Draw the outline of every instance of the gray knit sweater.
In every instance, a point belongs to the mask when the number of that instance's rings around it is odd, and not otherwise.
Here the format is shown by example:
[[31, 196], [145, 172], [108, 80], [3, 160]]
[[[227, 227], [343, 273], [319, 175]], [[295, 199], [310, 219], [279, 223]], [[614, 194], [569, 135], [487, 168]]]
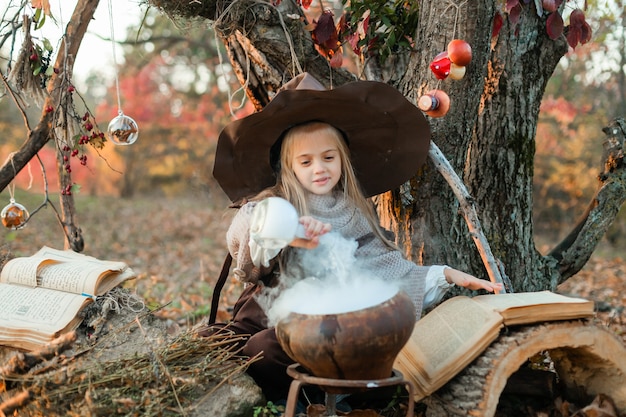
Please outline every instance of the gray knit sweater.
[[[332, 232], [341, 234], [345, 239], [360, 241], [355, 253], [356, 262], [361, 269], [368, 271], [381, 279], [395, 281], [410, 297], [415, 305], [417, 317], [420, 318], [424, 298], [426, 277], [431, 267], [419, 266], [404, 258], [401, 252], [389, 249], [382, 241], [373, 235], [370, 225], [358, 209], [347, 201], [340, 192], [332, 195], [321, 195], [309, 194], [308, 201], [311, 216], [323, 222], [332, 224]], [[227, 234], [227, 241], [230, 252], [236, 263], [234, 274], [243, 281], [255, 283], [262, 276], [272, 270], [275, 265], [276, 258], [266, 267], [254, 265], [250, 253], [250, 247], [256, 251], [254, 242], [250, 242], [249, 234], [252, 211], [256, 203], [250, 202], [241, 207], [232, 222]], [[298, 253], [307, 249], [289, 248], [290, 252], [289, 259], [298, 259]], [[297, 268], [287, 271], [290, 276], [296, 275]]]

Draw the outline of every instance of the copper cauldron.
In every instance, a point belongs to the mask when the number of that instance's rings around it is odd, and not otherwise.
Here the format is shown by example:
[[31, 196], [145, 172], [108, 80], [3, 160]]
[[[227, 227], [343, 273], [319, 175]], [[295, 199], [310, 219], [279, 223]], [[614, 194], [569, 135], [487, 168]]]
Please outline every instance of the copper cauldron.
[[289, 356], [317, 377], [323, 378], [357, 380], [373, 380], [389, 378], [392, 374], [394, 360], [411, 335], [416, 319], [414, 305], [406, 293], [399, 291], [394, 296], [379, 304], [358, 310], [335, 314], [304, 314], [292, 312], [276, 324], [276, 332], [280, 345]]

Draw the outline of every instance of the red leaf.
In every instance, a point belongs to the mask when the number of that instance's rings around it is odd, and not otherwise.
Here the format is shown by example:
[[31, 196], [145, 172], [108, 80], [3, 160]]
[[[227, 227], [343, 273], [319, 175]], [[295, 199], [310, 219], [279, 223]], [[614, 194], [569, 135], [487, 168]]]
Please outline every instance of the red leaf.
[[495, 13], [492, 30], [492, 37], [496, 37], [499, 33], [503, 24], [503, 18], [499, 11]]
[[586, 44], [591, 38], [592, 34], [592, 30], [590, 26], [587, 22], [583, 22], [585, 23], [581, 26], [581, 36], [580, 43], [582, 44]]
[[542, 2], [543, 10], [550, 13], [553, 12], [554, 12], [558, 9], [557, 8], [556, 0], [543, 0]]
[[350, 31], [350, 26], [349, 26], [347, 18], [345, 18], [349, 15], [345, 12], [341, 17], [339, 22], [337, 26], [338, 29], [342, 34]]
[[580, 9], [577, 9], [573, 10], [570, 16], [570, 25], [578, 26], [582, 25], [585, 21], [585, 16], [584, 12]]
[[373, 49], [378, 41], [379, 41], [379, 36], [373, 36], [368, 43], [367, 48], [369, 49]]
[[505, 9], [507, 13], [511, 13], [509, 12], [514, 8], [518, 6], [520, 6], [519, 1], [520, 0], [507, 0]]
[[574, 26], [570, 25], [569, 28], [566, 38], [570, 47], [575, 48], [579, 42], [581, 37], [581, 30], [579, 26]]
[[518, 4], [514, 8], [510, 10], [509, 15], [509, 20], [513, 26], [517, 25], [519, 21], [522, 9], [522, 5]]
[[546, 27], [547, 33], [551, 40], [555, 40], [561, 36], [563, 32], [564, 27], [564, 23], [562, 18], [559, 13], [551, 13], [548, 17], [546, 23]]
[[315, 38], [320, 45], [325, 43], [334, 36], [337, 36], [336, 30], [333, 18], [333, 13], [330, 11], [324, 11], [320, 17], [317, 23], [316, 28], [312, 31]]
[[305, 9], [309, 9], [310, 6], [312, 2], [312, 0], [301, 0], [302, 7]]
[[329, 50], [335, 51], [339, 49], [340, 45], [336, 31], [334, 34], [335, 35], [330, 37], [327, 41], [323, 43], [323, 47]]
[[360, 55], [361, 50], [360, 49], [358, 45], [359, 40], [359, 36], [356, 34], [348, 34], [345, 39], [347, 43], [348, 43], [355, 54]]
[[583, 44], [587, 43], [591, 39], [592, 31], [591, 27], [586, 21], [584, 12], [580, 9], [575, 9], [570, 16], [570, 24], [568, 29], [567, 38], [568, 43], [573, 49], [579, 44], [577, 43]]

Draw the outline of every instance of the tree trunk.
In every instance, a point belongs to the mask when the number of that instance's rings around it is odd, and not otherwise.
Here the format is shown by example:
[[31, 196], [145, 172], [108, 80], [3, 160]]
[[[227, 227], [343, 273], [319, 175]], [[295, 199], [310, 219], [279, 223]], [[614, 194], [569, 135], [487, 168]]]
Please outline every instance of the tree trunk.
[[[546, 84], [560, 58], [567, 51], [564, 39], [553, 41], [547, 37], [544, 20], [538, 18], [532, 7], [525, 8], [518, 25], [514, 27], [506, 21], [497, 37], [491, 37], [496, 5], [492, 1], [469, 2], [460, 9], [461, 18], [457, 20], [456, 10], [441, 2], [423, 2], [420, 11], [420, 25], [415, 43], [423, 46], [422, 53], [415, 53], [400, 88], [411, 100], [435, 87], [447, 92], [452, 99], [451, 109], [445, 117], [431, 120], [433, 138], [466, 184], [474, 199], [483, 228], [493, 251], [511, 280], [515, 291], [532, 291], [555, 287], [556, 279], [550, 263], [537, 252], [534, 246], [532, 224], [532, 193], [534, 142], [540, 102]], [[383, 211], [387, 211], [391, 226], [399, 235], [405, 247], [410, 250], [415, 260], [427, 264], [446, 263], [481, 277], [487, 276], [483, 263], [474, 245], [463, 217], [459, 215], [459, 203], [443, 180], [430, 165], [413, 182], [409, 191], [406, 187], [382, 199]], [[454, 37], [463, 38], [472, 45], [473, 59], [464, 78], [460, 81], [448, 80], [438, 83], [429, 71], [429, 62]]]

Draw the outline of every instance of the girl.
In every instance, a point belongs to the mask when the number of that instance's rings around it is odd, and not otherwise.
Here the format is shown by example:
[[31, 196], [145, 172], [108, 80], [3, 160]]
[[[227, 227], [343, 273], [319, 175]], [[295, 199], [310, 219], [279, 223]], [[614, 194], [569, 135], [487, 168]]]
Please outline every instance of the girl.
[[[415, 173], [425, 155], [414, 156], [425, 151], [430, 137], [422, 114], [396, 90], [382, 83], [356, 82], [333, 90], [307, 89], [286, 90], [278, 94], [263, 111], [236, 122], [222, 132], [216, 155], [215, 176], [232, 199], [254, 187], [255, 174], [243, 174], [236, 168], [254, 170], [242, 161], [243, 148], [237, 149], [236, 144], [265, 142], [266, 152], [248, 153], [248, 158], [268, 158], [262, 165], [269, 166], [275, 176], [275, 183], [243, 203], [233, 220], [227, 235], [227, 243], [236, 265], [233, 273], [247, 284], [235, 307], [232, 321], [227, 327], [235, 333], [252, 335], [242, 344], [242, 353], [249, 356], [262, 355], [262, 359], [252, 363], [248, 371], [263, 390], [268, 400], [285, 399], [291, 380], [286, 373], [286, 367], [293, 363], [279, 345], [273, 328], [268, 328], [266, 315], [254, 297], [265, 287], [274, 287], [279, 283], [281, 275], [305, 278], [301, 260], [305, 252], [318, 246], [320, 237], [331, 231], [358, 243], [355, 255], [358, 265], [384, 279], [397, 281], [412, 299], [419, 318], [423, 308], [437, 303], [448, 289], [454, 284], [474, 290], [498, 291], [502, 287], [446, 266], [419, 266], [406, 259], [380, 226], [372, 204], [366, 197], [397, 187]], [[257, 202], [270, 196], [279, 196], [291, 202], [300, 214], [306, 237], [294, 239], [287, 248], [281, 250], [261, 248], [250, 236], [250, 225], [253, 209]], [[282, 124], [272, 116], [278, 109], [291, 114], [283, 120], [296, 120], [283, 127], [273, 139], [258, 136], [267, 129], [253, 130], [259, 123]], [[346, 112], [355, 112], [357, 116], [333, 117], [338, 100]], [[318, 98], [302, 108], [293, 109], [312, 96]], [[253, 140], [245, 135], [251, 130], [255, 132]], [[399, 120], [409, 125], [400, 128]], [[390, 113], [392, 121], [385, 119]]]

